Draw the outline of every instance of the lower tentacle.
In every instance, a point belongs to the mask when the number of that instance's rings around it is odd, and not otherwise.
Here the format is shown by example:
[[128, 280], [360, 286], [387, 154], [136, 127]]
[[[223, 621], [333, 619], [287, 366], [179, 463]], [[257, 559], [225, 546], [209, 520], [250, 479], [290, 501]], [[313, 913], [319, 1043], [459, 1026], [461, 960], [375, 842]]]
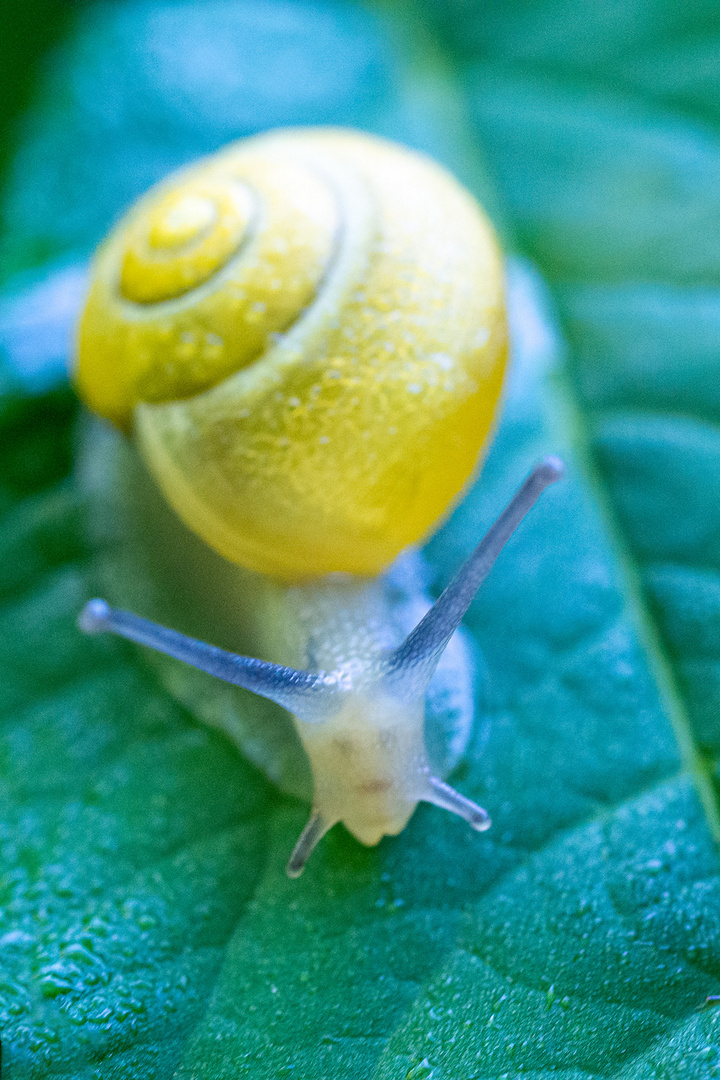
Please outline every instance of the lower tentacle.
[[311, 854], [321, 839], [334, 823], [325, 821], [318, 811], [314, 810], [296, 843], [286, 867], [287, 875], [291, 878], [297, 878], [302, 872]]
[[421, 800], [447, 810], [459, 816], [469, 823], [472, 828], [480, 832], [485, 831], [491, 827], [491, 819], [486, 810], [458, 792], [450, 786], [437, 778], [430, 776], [428, 780], [428, 788], [421, 796]]

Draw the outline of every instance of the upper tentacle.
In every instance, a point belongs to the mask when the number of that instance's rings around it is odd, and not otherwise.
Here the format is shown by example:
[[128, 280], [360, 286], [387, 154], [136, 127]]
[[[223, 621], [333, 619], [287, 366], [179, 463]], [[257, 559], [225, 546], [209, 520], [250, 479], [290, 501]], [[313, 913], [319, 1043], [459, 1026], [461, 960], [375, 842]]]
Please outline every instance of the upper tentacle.
[[79, 617], [79, 626], [84, 632], [93, 634], [109, 632], [152, 648], [183, 661], [218, 678], [256, 693], [286, 708], [303, 719], [312, 722], [322, 719], [332, 711], [332, 703], [340, 691], [337, 680], [332, 674], [313, 673], [239, 655], [197, 640], [128, 612], [111, 608], [103, 599], [93, 599], [86, 604]]
[[388, 662], [386, 678], [404, 695], [416, 697], [424, 692], [443, 652], [505, 544], [545, 488], [562, 477], [563, 464], [557, 457], [549, 456], [533, 470], [517, 493], [457, 574], [425, 616], [404, 641], [392, 654]]

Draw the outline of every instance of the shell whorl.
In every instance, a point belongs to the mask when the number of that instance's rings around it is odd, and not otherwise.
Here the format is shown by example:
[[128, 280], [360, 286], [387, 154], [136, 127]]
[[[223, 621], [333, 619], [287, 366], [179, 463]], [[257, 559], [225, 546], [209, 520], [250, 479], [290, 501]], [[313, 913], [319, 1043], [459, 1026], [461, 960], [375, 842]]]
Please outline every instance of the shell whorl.
[[339, 226], [337, 202], [324, 179], [302, 161], [250, 145], [233, 147], [173, 176], [146, 195], [109, 238], [99, 254], [94, 279], [80, 327], [77, 377], [81, 392], [93, 409], [128, 430], [136, 404], [185, 400], [212, 387], [263, 355], [275, 335], [289, 328], [312, 301], [328, 267]]
[[491, 227], [471, 197], [442, 169], [416, 154], [370, 136], [324, 129], [283, 131], [241, 142], [182, 172], [149, 193], [116, 229], [101, 250], [79, 336], [77, 380], [89, 405], [126, 430], [133, 428], [149, 468], [182, 519], [220, 553], [241, 566], [297, 581], [336, 571], [374, 575], [431, 528], [467, 481], [490, 427], [501, 385], [506, 349], [502, 264]]

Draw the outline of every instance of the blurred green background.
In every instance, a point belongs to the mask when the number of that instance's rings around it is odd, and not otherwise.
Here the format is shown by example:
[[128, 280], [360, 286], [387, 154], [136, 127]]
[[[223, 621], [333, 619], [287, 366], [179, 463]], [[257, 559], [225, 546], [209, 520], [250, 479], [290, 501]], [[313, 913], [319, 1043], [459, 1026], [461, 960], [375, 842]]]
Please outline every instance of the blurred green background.
[[[720, 1036], [712, 996], [720, 993], [719, 780], [720, 724], [720, 13], [716, 1], [427, 0], [374, 6], [294, 0], [140, 0], [100, 3], [4, 0], [0, 9], [0, 217], [0, 1035], [7, 1078], [255, 1078], [426, 1080], [701, 1078], [720, 1075]], [[401, 836], [367, 851], [337, 828], [321, 845], [301, 880], [288, 883], [282, 868], [307, 809], [276, 792], [224, 738], [198, 725], [162, 688], [134, 651], [120, 643], [82, 640], [73, 623], [105, 553], [89, 540], [84, 502], [73, 472], [77, 403], [63, 375], [89, 253], [124, 207], [169, 169], [238, 137], [281, 124], [346, 123], [425, 149], [454, 170], [488, 207], [508, 249], [514, 356], [499, 431], [481, 478], [426, 551], [439, 590], [539, 453], [552, 449], [568, 459], [568, 476], [509, 545], [467, 618], [485, 668], [476, 738], [453, 782], [490, 809], [495, 827], [481, 838], [424, 806]]]

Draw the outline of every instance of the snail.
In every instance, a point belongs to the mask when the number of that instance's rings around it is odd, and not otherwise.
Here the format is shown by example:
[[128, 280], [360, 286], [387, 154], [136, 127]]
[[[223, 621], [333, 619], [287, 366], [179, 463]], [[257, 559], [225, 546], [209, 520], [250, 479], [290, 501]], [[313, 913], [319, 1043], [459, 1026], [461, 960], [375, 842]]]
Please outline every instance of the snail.
[[[402, 831], [420, 800], [447, 808], [481, 832], [491, 824], [486, 811], [449, 786], [429, 760], [425, 702], [454, 632], [506, 540], [546, 486], [562, 474], [559, 459], [547, 458], [536, 468], [434, 606], [417, 597], [398, 614], [391, 567], [402, 551], [426, 538], [462, 492], [488, 439], [502, 386], [507, 347], [502, 261], [492, 227], [472, 197], [438, 165], [414, 152], [369, 135], [333, 129], [287, 129], [238, 142], [172, 176], [141, 199], [100, 248], [79, 329], [74, 379], [89, 409], [131, 437], [150, 476], [181, 523], [242, 582], [247, 600], [237, 620], [253, 626], [260, 660], [211, 645], [97, 599], [88, 602], [78, 621], [85, 633], [113, 632], [261, 696], [288, 710], [313, 775], [312, 812], [286, 866], [297, 877], [320, 838], [338, 821], [367, 846]], [[402, 622], [410, 608], [423, 615], [412, 629]], [[463, 716], [459, 741], [467, 741], [468, 717]]]

